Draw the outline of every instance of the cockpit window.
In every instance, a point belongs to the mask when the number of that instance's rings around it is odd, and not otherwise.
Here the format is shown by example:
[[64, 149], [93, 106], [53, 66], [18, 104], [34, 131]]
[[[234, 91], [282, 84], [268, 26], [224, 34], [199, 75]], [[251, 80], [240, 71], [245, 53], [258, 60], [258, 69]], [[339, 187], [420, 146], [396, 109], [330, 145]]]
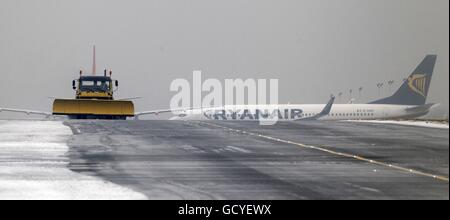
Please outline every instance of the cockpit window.
[[110, 89], [111, 81], [107, 80], [80, 80], [80, 90], [84, 92], [108, 92]]

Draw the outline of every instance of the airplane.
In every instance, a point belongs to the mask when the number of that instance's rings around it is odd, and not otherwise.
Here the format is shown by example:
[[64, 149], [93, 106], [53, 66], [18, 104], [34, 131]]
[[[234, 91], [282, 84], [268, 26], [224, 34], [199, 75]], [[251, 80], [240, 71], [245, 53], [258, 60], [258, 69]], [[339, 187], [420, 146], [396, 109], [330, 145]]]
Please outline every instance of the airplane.
[[[197, 107], [173, 109], [167, 109], [139, 112], [134, 113], [134, 117], [137, 121], [141, 115], [156, 115], [164, 113], [179, 113], [170, 120], [218, 120], [241, 121], [258, 121], [265, 120], [288, 121], [311, 120], [366, 120], [389, 119], [407, 119], [416, 118], [425, 115], [434, 107], [438, 105], [431, 103], [426, 105], [426, 101], [437, 56], [435, 55], [427, 55], [419, 65], [392, 96], [388, 97], [365, 104], [334, 104], [335, 96], [331, 97], [327, 104], [305, 104], [295, 105], [291, 104], [283, 105], [229, 105], [214, 107]], [[43, 115], [47, 117], [52, 117], [52, 113], [38, 111], [4, 108], [0, 108], [0, 112], [4, 111]]]
[[175, 120], [224, 120], [235, 121], [269, 120], [286, 121], [311, 120], [368, 120], [401, 119], [411, 119], [426, 115], [431, 109], [440, 104], [426, 104], [426, 100], [428, 93], [437, 57], [436, 55], [427, 55], [419, 65], [392, 96], [370, 102], [366, 104], [333, 104], [334, 97], [329, 101], [327, 105], [320, 104], [284, 105], [228, 105], [219, 107], [192, 109], [181, 113], [170, 119]]

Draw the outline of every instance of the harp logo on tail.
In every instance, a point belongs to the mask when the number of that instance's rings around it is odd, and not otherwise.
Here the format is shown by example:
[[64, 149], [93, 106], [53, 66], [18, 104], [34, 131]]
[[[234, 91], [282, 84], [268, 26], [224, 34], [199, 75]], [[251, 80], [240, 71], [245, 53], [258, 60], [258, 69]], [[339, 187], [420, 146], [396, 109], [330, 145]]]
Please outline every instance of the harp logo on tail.
[[426, 81], [427, 79], [425, 74], [414, 74], [407, 79], [408, 81], [408, 85], [410, 89], [424, 97], [426, 97], [426, 93], [425, 95], [426, 89]]

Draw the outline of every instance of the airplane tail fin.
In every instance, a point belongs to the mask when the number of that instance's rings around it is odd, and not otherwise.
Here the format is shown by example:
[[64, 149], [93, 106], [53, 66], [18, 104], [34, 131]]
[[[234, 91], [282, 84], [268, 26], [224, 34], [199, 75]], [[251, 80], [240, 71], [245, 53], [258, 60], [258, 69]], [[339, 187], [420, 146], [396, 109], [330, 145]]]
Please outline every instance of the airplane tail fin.
[[419, 65], [413, 72], [404, 82], [400, 88], [395, 94], [389, 97], [374, 101], [369, 104], [386, 104], [409, 105], [424, 105], [427, 97], [437, 57], [436, 55], [427, 55]]

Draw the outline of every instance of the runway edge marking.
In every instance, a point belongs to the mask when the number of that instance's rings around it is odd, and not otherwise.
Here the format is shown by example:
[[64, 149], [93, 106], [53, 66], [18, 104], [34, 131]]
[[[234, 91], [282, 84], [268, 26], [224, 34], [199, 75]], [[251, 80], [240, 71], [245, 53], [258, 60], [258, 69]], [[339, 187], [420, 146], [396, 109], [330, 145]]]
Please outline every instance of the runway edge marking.
[[265, 139], [278, 142], [297, 146], [303, 148], [311, 149], [327, 153], [334, 155], [353, 159], [381, 166], [387, 167], [393, 169], [398, 170], [417, 175], [428, 177], [442, 181], [449, 182], [449, 178], [444, 176], [427, 173], [413, 169], [411, 169], [375, 160], [374, 160], [359, 156], [327, 149], [325, 148], [309, 145], [304, 144], [296, 142], [273, 137], [265, 135], [227, 127], [215, 124], [203, 122], [197, 122], [198, 124], [202, 124], [231, 131]]

